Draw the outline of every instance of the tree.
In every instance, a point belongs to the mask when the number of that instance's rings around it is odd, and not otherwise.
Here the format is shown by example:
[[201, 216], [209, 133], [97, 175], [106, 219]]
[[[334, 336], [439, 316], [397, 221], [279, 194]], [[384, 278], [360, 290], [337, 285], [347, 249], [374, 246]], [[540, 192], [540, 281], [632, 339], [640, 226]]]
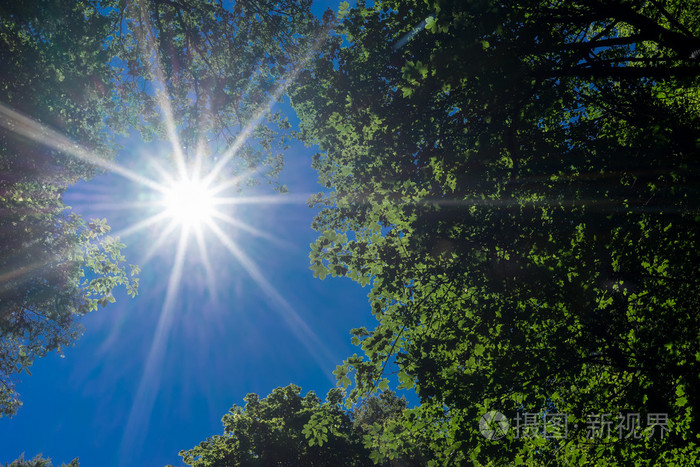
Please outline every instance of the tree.
[[277, 388], [266, 398], [261, 399], [255, 394], [248, 394], [244, 399], [246, 403], [245, 407], [233, 406], [222, 419], [224, 433], [207, 439], [194, 448], [180, 453], [185, 463], [192, 466], [275, 465], [372, 465], [358, 432], [354, 430], [351, 418], [342, 408], [342, 391], [332, 388], [323, 404], [312, 391], [302, 398], [299, 387], [292, 384], [284, 388]]
[[[5, 467], [53, 467], [53, 465], [50, 458], [45, 458], [39, 454], [30, 460], [25, 460], [23, 453], [20, 457], [9, 464], [5, 463]], [[64, 467], [79, 467], [78, 457], [69, 464], [62, 463], [61, 466]]]
[[[698, 317], [698, 179], [700, 112], [697, 48], [699, 36], [694, 2], [499, 2], [486, 0], [471, 2], [383, 2], [340, 11], [343, 21], [290, 94], [302, 121], [302, 136], [325, 151], [313, 159], [321, 181], [333, 193], [312, 197], [311, 204], [322, 208], [313, 225], [322, 234], [312, 247], [311, 264], [316, 274], [346, 276], [372, 288], [369, 297], [378, 328], [352, 331], [365, 356], [350, 357], [336, 372], [340, 383], [352, 387], [351, 399], [389, 386], [386, 371], [392, 361], [398, 364], [401, 387], [415, 386], [423, 405], [411, 411], [411, 430], [431, 427], [437, 463], [471, 462], [574, 462], [578, 463], [691, 462], [697, 455], [700, 324]], [[492, 409], [515, 415], [536, 414], [538, 436], [511, 436], [495, 444], [478, 433], [479, 417]], [[592, 431], [590, 414], [625, 414], [640, 413], [642, 441], [600, 436], [603, 430]], [[566, 437], [545, 440], [543, 419], [566, 413], [571, 427]], [[669, 430], [664, 437], [647, 438], [658, 415], [667, 413]]]
[[[71, 345], [81, 332], [79, 316], [113, 301], [112, 289], [123, 284], [132, 296], [136, 294], [138, 283], [136, 266], [127, 274], [121, 250], [124, 246], [119, 240], [105, 235], [109, 230], [105, 220], [85, 222], [66, 207], [60, 196], [66, 187], [95, 173], [94, 164], [69, 154], [76, 144], [108, 159], [113, 152], [109, 134], [104, 132], [105, 120], [116, 105], [106, 89], [116, 72], [108, 67], [106, 50], [109, 22], [90, 2], [71, 2], [67, 5], [46, 1], [28, 5], [21, 2], [5, 3], [0, 9], [0, 57], [2, 62], [0, 98], [0, 205], [3, 211], [0, 220], [0, 395], [0, 415], [13, 415], [21, 403], [14, 386], [15, 374], [28, 371], [34, 359]], [[122, 122], [119, 114], [115, 112], [108, 122], [117, 130]]]

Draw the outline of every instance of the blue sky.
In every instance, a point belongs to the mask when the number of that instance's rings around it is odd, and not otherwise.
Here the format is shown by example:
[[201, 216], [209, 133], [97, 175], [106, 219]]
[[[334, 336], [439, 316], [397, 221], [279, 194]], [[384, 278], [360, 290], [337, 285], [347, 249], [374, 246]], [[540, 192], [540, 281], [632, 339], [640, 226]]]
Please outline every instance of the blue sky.
[[[24, 376], [18, 386], [24, 405], [13, 419], [0, 418], [0, 462], [11, 461], [24, 452], [27, 458], [42, 452], [58, 465], [79, 456], [82, 466], [181, 465], [177, 451], [193, 447], [208, 436], [221, 432], [220, 416], [251, 391], [265, 396], [275, 388], [292, 382], [323, 397], [334, 384], [333, 369], [356, 350], [349, 342], [350, 328], [375, 325], [365, 296], [370, 291], [346, 279], [315, 279], [308, 266], [309, 245], [317, 236], [310, 226], [315, 211], [303, 202], [309, 194], [320, 190], [309, 162], [315, 150], [296, 143], [286, 155], [285, 168], [279, 180], [289, 187], [288, 202], [240, 206], [234, 217], [270, 236], [273, 240], [226, 226], [225, 231], [256, 265], [279, 298], [270, 298], [269, 288], [267, 292], [213, 235], [208, 236], [207, 245], [216, 278], [213, 291], [193, 242], [188, 250], [179, 287], [168, 312], [163, 306], [177, 247], [175, 234], [147, 262], [145, 257], [165, 225], [159, 223], [124, 238], [127, 260], [142, 266], [140, 294], [132, 300], [119, 290], [116, 303], [83, 318], [86, 331], [75, 347], [65, 350], [65, 359], [54, 353], [35, 362], [31, 376]], [[75, 186], [66, 193], [66, 202], [86, 218], [105, 216], [116, 234], [147, 216], [143, 209], [123, 207], [148, 195], [142, 186], [114, 175], [105, 175]], [[164, 149], [166, 142], [145, 144], [133, 138], [124, 140], [125, 148], [115, 162], [142, 175], [154, 175], [147, 161]], [[274, 195], [265, 184], [244, 194]], [[329, 2], [318, 2], [313, 9], [319, 15]]]
[[[221, 431], [220, 418], [233, 403], [242, 404], [243, 396], [252, 391], [266, 396], [273, 388], [293, 383], [324, 396], [334, 383], [332, 369], [356, 350], [349, 344], [349, 329], [374, 323], [365, 297], [369, 290], [347, 280], [314, 278], [308, 266], [309, 245], [317, 235], [310, 227], [314, 212], [303, 201], [307, 194], [320, 190], [309, 164], [314, 150], [297, 143], [289, 152], [280, 180], [289, 187], [289, 203], [252, 205], [238, 209], [235, 217], [279, 240], [273, 241], [231, 228], [225, 230], [253, 261], [308, 329], [290, 319], [288, 309], [271, 299], [215, 237], [208, 236], [207, 242], [216, 275], [215, 296], [211, 291], [193, 243], [190, 247], [162, 348], [156, 351], [155, 366], [147, 370], [147, 362], [162, 313], [168, 280], [174, 260], [176, 235], [163, 245], [149, 262], [141, 261], [164, 225], [160, 224], [125, 238], [127, 260], [142, 265], [140, 293], [134, 300], [119, 291], [116, 303], [86, 316], [83, 321], [86, 331], [75, 347], [65, 350], [65, 359], [53, 354], [36, 361], [31, 376], [23, 376], [18, 388], [25, 404], [13, 419], [0, 419], [0, 461], [10, 461], [24, 451], [28, 457], [41, 452], [58, 463], [79, 457], [82, 465], [180, 465], [177, 451], [194, 446], [206, 437]], [[107, 204], [121, 205], [139, 196], [142, 186], [109, 174], [71, 188], [65, 200], [87, 218], [106, 216], [115, 233], [126, 228], [144, 214], [140, 211], [108, 208]], [[143, 156], [134, 151], [135, 156], [123, 153], [118, 162], [133, 170]], [[261, 186], [253, 191], [273, 195], [271, 188]], [[313, 343], [314, 335], [326, 349]]]

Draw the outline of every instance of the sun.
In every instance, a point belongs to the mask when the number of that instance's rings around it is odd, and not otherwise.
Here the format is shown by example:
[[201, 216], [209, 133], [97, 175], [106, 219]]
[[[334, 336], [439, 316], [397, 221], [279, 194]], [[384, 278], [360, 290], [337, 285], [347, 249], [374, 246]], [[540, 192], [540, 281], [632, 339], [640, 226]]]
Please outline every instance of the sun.
[[176, 180], [165, 187], [162, 196], [162, 206], [167, 216], [177, 223], [184, 227], [198, 227], [211, 222], [216, 213], [217, 198], [215, 191], [207, 182], [200, 178], [195, 177]]

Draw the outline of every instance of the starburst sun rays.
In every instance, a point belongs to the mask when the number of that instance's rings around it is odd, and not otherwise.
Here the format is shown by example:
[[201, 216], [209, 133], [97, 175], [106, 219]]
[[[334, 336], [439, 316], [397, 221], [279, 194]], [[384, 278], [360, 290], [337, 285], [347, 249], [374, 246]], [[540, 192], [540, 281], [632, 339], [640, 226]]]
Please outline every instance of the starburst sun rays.
[[[216, 283], [208, 249], [210, 237], [216, 238], [259, 286], [264, 298], [282, 318], [292, 332], [324, 371], [337, 362], [335, 357], [289, 303], [268, 280], [252, 258], [221, 228], [220, 223], [276, 243], [285, 243], [275, 237], [250, 225], [230, 213], [232, 206], [246, 204], [302, 203], [306, 196], [227, 196], [228, 189], [239, 186], [242, 179], [251, 176], [250, 172], [226, 179], [224, 171], [248, 140], [254, 128], [279, 99], [296, 75], [295, 71], [283, 79], [268, 101], [239, 132], [237, 138], [221, 155], [208, 172], [202, 173], [202, 154], [198, 150], [193, 164], [189, 167], [177, 133], [177, 127], [167, 94], [158, 92], [158, 100], [175, 165], [174, 170], [165, 169], [154, 161], [161, 180], [156, 180], [103, 158], [48, 127], [0, 103], [0, 126], [34, 141], [131, 181], [154, 194], [152, 202], [109, 203], [112, 209], [149, 208], [156, 212], [139, 220], [117, 233], [120, 237], [130, 237], [149, 228], [160, 230], [141, 262], [148, 262], [179, 231], [174, 258], [155, 332], [150, 345], [144, 368], [125, 428], [120, 451], [128, 458], [128, 452], [138, 451], [139, 441], [147, 428], [160, 384], [161, 370], [171, 332], [178, 293], [183, 277], [183, 270], [190, 245], [196, 245], [198, 257], [205, 270], [210, 290], [215, 290]], [[154, 75], [162, 83], [162, 72], [157, 58], [152, 62]], [[333, 377], [329, 374], [329, 381], [334, 383]]]

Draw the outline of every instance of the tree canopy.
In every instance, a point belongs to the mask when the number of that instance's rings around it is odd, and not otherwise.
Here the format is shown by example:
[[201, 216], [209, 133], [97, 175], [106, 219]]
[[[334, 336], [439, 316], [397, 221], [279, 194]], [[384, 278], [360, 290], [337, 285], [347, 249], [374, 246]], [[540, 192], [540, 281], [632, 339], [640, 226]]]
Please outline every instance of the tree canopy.
[[[698, 290], [698, 168], [700, 117], [698, 95], [697, 27], [695, 2], [648, 1], [484, 2], [423, 2], [385, 1], [341, 10], [341, 21], [310, 70], [292, 91], [292, 101], [301, 118], [303, 137], [323, 149], [313, 160], [321, 181], [333, 192], [311, 199], [321, 210], [313, 225], [322, 234], [312, 247], [311, 265], [317, 275], [347, 276], [371, 288], [370, 303], [379, 323], [375, 330], [355, 329], [353, 338], [365, 355], [351, 357], [336, 371], [340, 384], [353, 387], [350, 400], [389, 386], [388, 371], [397, 365], [401, 387], [415, 387], [421, 399], [412, 427], [430, 425], [444, 446], [435, 462], [477, 461], [601, 463], [688, 461], [697, 456], [699, 351]], [[479, 417], [493, 409], [515, 416], [536, 413], [538, 436], [511, 436], [497, 443], [485, 439], [478, 430]], [[640, 413], [644, 441], [591, 436], [590, 415]], [[568, 436], [547, 440], [547, 416], [568, 414]], [[646, 438], [657, 414], [667, 414], [669, 431], [661, 438]]]

